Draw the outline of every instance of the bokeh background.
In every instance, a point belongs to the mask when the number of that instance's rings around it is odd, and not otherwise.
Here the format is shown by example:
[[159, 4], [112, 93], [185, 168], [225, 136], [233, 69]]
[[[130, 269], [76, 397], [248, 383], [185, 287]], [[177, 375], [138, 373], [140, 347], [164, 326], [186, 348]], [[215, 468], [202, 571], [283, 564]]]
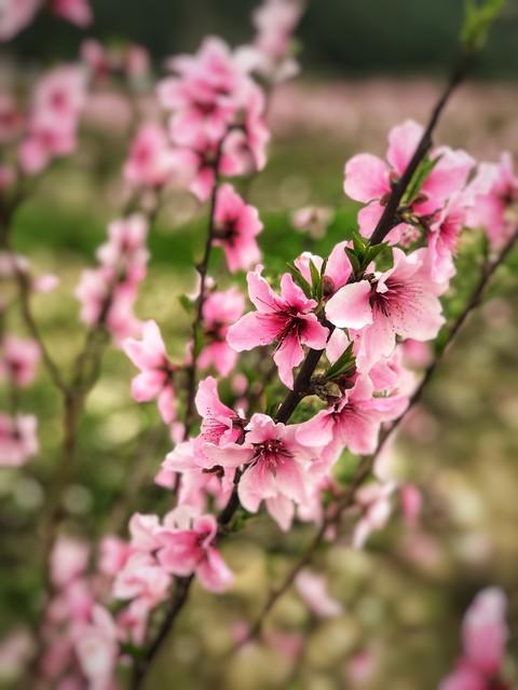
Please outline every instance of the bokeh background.
[[[397, 474], [424, 490], [424, 511], [419, 527], [406, 527], [396, 509], [391, 526], [373, 537], [364, 553], [347, 549], [347, 540], [318, 554], [315, 567], [328, 573], [330, 591], [344, 606], [344, 615], [327, 622], [312, 621], [295, 590], [285, 597], [269, 618], [265, 643], [249, 646], [224, 664], [220, 659], [239, 623], [254, 617], [267, 593], [311, 537], [309, 529], [300, 528], [286, 538], [264, 516], [251, 519], [242, 532], [228, 540], [224, 553], [237, 575], [237, 587], [228, 597], [213, 597], [196, 588], [191, 607], [150, 682], [149, 688], [256, 690], [332, 690], [342, 688], [409, 690], [435, 688], [458, 654], [461, 617], [476, 591], [489, 584], [501, 584], [510, 598], [511, 656], [518, 651], [518, 389], [517, 252], [498, 274], [486, 302], [464, 330], [393, 450]], [[388, 129], [406, 118], [426, 119], [454, 53], [463, 3], [459, 0], [312, 0], [299, 32], [302, 75], [275, 92], [271, 109], [273, 139], [269, 164], [249, 192], [261, 210], [266, 229], [260, 240], [268, 267], [281, 268], [305, 247], [323, 254], [353, 226], [356, 207], [342, 195], [342, 172], [345, 159], [360, 150], [383, 154]], [[122, 101], [92, 101], [80, 153], [52, 167], [16, 216], [15, 245], [31, 255], [39, 268], [58, 273], [63, 280], [56, 294], [37, 298], [36, 309], [52, 353], [68, 367], [83, 341], [73, 291], [84, 263], [92, 263], [96, 246], [104, 240], [105, 226], [121, 206], [120, 171], [130, 118]], [[150, 482], [170, 444], [152, 408], [135, 406], [128, 393], [132, 368], [120, 353], [111, 349], [83, 420], [76, 475], [65, 500], [76, 530], [92, 537], [108, 529], [121, 531], [131, 508], [166, 509], [167, 497]], [[0, 525], [4, 533], [0, 590], [3, 627], [31, 617], [37, 606], [38, 571], [25, 565], [34, 545], [34, 529], [60, 445], [60, 402], [44, 374], [23, 396], [23, 406], [39, 415], [42, 452], [24, 472], [3, 473], [0, 478]], [[518, 155], [518, 2], [510, 0], [476, 69], [474, 78], [454, 98], [439, 129], [438, 140], [490, 161], [504, 149]], [[205, 34], [219, 34], [236, 46], [250, 38], [250, 0], [94, 0], [96, 23], [89, 35], [116, 42], [123, 36], [150, 48], [157, 73], [165, 55], [196, 49]], [[136, 311], [141, 318], [159, 318], [172, 353], [182, 351], [189, 325], [176, 296], [193, 286], [192, 264], [203, 242], [204, 212], [190, 197], [174, 194], [161, 213], [152, 232], [150, 276]], [[44, 16], [2, 51], [0, 80], [11, 80], [14, 66], [28, 76], [43, 64], [76, 57], [83, 33]], [[326, 237], [316, 244], [292, 230], [289, 212], [307, 204], [329, 205], [339, 209]], [[457, 296], [446, 299], [449, 314], [458, 312], [477, 269], [477, 239], [467, 237], [463, 246]], [[373, 668], [362, 684], [351, 679], [352, 660], [367, 651]], [[301, 629], [309, 634], [305, 651], [293, 666], [288, 654]]]

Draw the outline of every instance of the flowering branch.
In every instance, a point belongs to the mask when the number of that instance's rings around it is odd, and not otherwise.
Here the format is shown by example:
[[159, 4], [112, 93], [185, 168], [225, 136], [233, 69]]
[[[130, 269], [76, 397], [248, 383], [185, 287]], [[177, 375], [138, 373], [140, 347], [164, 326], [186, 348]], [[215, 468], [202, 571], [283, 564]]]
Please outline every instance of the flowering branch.
[[380, 436], [376, 449], [373, 454], [362, 458], [351, 480], [337, 501], [329, 507], [327, 515], [305, 551], [279, 586], [271, 592], [255, 622], [251, 626], [247, 634], [228, 653], [234, 653], [261, 633], [266, 618], [279, 599], [290, 589], [299, 573], [306, 567], [324, 541], [329, 528], [337, 524], [345, 511], [353, 505], [358, 490], [371, 475], [377, 459], [388, 439], [420, 399], [442, 360], [469, 316], [480, 304], [484, 294], [495, 272], [503, 264], [514, 247], [518, 237], [518, 228], [495, 258], [483, 268], [476, 284], [464, 308], [451, 325], [441, 347], [436, 356], [426, 369], [419, 384], [410, 398], [408, 406], [402, 414], [394, 420], [385, 433]]

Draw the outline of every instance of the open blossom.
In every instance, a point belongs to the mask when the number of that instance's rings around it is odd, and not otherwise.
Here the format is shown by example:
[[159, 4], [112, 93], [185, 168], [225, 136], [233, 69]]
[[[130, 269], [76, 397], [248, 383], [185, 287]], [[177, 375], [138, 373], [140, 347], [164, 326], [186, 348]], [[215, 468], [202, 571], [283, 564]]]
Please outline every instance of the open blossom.
[[396, 247], [393, 251], [393, 267], [383, 273], [370, 275], [359, 281], [343, 286], [326, 304], [326, 316], [337, 327], [357, 330], [360, 343], [357, 358], [367, 369], [381, 356], [388, 357], [395, 348], [396, 336], [422, 341], [434, 339], [444, 321], [441, 304], [437, 296], [437, 285], [431, 280], [426, 249], [419, 249], [408, 255]]
[[88, 564], [90, 554], [90, 550], [88, 544], [75, 538], [61, 535], [57, 541], [52, 551], [50, 563], [50, 573], [52, 582], [55, 587], [61, 589], [67, 586], [75, 579], [86, 571]]
[[299, 68], [298, 64], [293, 56], [292, 37], [303, 10], [303, 3], [298, 0], [266, 0], [254, 11], [253, 20], [257, 32], [252, 45], [243, 46], [238, 49], [238, 58], [243, 67], [274, 83], [283, 81], [297, 75]]
[[198, 357], [198, 365], [200, 369], [208, 369], [212, 365], [221, 376], [226, 377], [231, 373], [235, 366], [238, 354], [229, 345], [226, 339], [229, 327], [239, 319], [243, 313], [245, 307], [244, 296], [238, 288], [232, 287], [224, 291], [212, 291], [206, 298], [203, 304], [202, 323], [204, 331], [204, 345]]
[[218, 446], [206, 444], [203, 451], [214, 466], [219, 465], [226, 469], [245, 467], [238, 485], [238, 493], [242, 506], [250, 512], [257, 512], [263, 499], [269, 512], [283, 530], [287, 530], [291, 524], [294, 512], [294, 504], [301, 505], [307, 501], [306, 468], [315, 459], [315, 450], [300, 443], [297, 437], [297, 426], [275, 423], [269, 416], [257, 413], [253, 415], [246, 429], [246, 435], [242, 444], [231, 443]]
[[82, 671], [88, 682], [88, 689], [93, 690], [110, 690], [113, 686], [113, 676], [119, 652], [116, 624], [107, 609], [99, 605], [94, 605], [89, 621], [78, 623], [72, 627], [72, 639], [77, 657]]
[[76, 134], [79, 118], [86, 100], [86, 77], [81, 67], [74, 65], [65, 65], [52, 69], [37, 82], [34, 88], [26, 135], [20, 146], [20, 160], [23, 170], [29, 174], [36, 174], [42, 171], [54, 157], [66, 155], [72, 152], [76, 145]]
[[482, 227], [487, 234], [492, 248], [496, 249], [502, 246], [509, 239], [517, 224], [518, 218], [518, 177], [513, 170], [513, 161], [510, 153], [503, 153], [498, 164], [484, 163], [480, 164], [478, 173], [470, 185], [470, 191], [473, 196], [473, 206], [470, 211], [468, 224], [472, 227]]
[[0, 7], [0, 41], [7, 41], [11, 39], [31, 22], [39, 9], [42, 0], [2, 0]]
[[182, 166], [194, 171], [189, 189], [202, 201], [207, 200], [212, 192], [216, 177], [216, 166], [220, 174], [230, 176], [262, 169], [266, 161], [265, 149], [269, 136], [264, 120], [265, 102], [261, 89], [254, 83], [223, 41], [210, 36], [202, 44], [197, 54], [177, 56], [168, 63], [175, 75], [165, 79], [160, 83], [158, 93], [161, 106], [171, 113], [169, 125], [171, 139]]
[[436, 216], [427, 229], [426, 237], [429, 250], [430, 266], [430, 274], [433, 281], [437, 283], [447, 283], [455, 274], [454, 257], [462, 229], [467, 225], [468, 213], [468, 201], [466, 195], [460, 195], [452, 198]]
[[370, 454], [376, 449], [381, 424], [395, 418], [404, 410], [408, 403], [408, 399], [406, 395], [398, 396], [380, 397], [374, 396], [374, 386], [368, 376], [357, 377], [353, 387], [345, 391], [343, 397], [327, 409], [319, 412], [312, 418], [298, 427], [298, 440], [309, 445], [317, 445], [324, 448], [322, 456], [334, 461], [346, 447], [354, 454]]
[[[353, 199], [368, 204], [357, 215], [362, 234], [369, 237], [382, 214], [393, 185], [403, 174], [415, 151], [423, 132], [422, 126], [411, 120], [407, 121], [392, 129], [389, 135], [389, 144], [387, 152], [387, 162], [371, 154], [358, 154], [348, 161], [345, 167], [344, 192]], [[402, 222], [391, 231], [389, 239], [395, 242], [399, 241], [402, 232], [410, 226], [422, 224], [426, 227], [448, 200], [462, 190], [474, 165], [474, 160], [463, 151], [454, 151], [444, 146], [433, 150], [430, 155], [432, 160], [438, 158], [437, 162], [424, 181], [416, 197], [409, 201], [409, 205], [402, 210]]]
[[256, 9], [253, 15], [253, 21], [257, 31], [255, 43], [260, 50], [274, 58], [283, 58], [287, 53], [292, 36], [303, 10], [302, 2], [298, 0], [264, 0], [260, 7]]
[[136, 214], [114, 221], [109, 226], [109, 240], [98, 249], [97, 256], [100, 265], [96, 268], [83, 271], [80, 282], [76, 290], [76, 296], [81, 304], [81, 320], [92, 326], [103, 321], [116, 339], [121, 340], [135, 334], [139, 325], [133, 314], [133, 305], [137, 296], [138, 287], [146, 275], [146, 269], [149, 256], [145, 243], [148, 230], [148, 223], [142, 215]]
[[35, 455], [38, 451], [39, 446], [36, 433], [37, 429], [37, 420], [35, 416], [31, 415], [17, 415], [13, 417], [0, 413], [0, 467], [14, 467], [22, 465], [31, 457]]
[[13, 335], [8, 335], [0, 341], [0, 377], [4, 377], [10, 379], [15, 386], [24, 387], [30, 385], [36, 376], [37, 370], [41, 355], [40, 348], [36, 341], [29, 339], [23, 339]]
[[158, 552], [158, 560], [167, 571], [184, 577], [195, 573], [203, 586], [210, 591], [221, 592], [229, 588], [233, 582], [233, 575], [223, 560], [219, 552], [214, 545], [218, 529], [216, 518], [212, 515], [208, 514], [192, 518], [189, 525], [180, 525], [161, 531], [158, 537], [163, 548]]
[[276, 295], [268, 283], [261, 275], [263, 266], [259, 265], [254, 272], [249, 272], [247, 276], [249, 296], [258, 311], [245, 314], [237, 323], [230, 327], [227, 338], [231, 347], [238, 351], [249, 350], [257, 346], [276, 342], [276, 350], [273, 358], [278, 367], [281, 380], [290, 389], [293, 385], [293, 368], [299, 365], [304, 357], [303, 345], [319, 350], [325, 347], [329, 331], [319, 322], [317, 317], [313, 312], [317, 305], [315, 301], [306, 297], [301, 288], [296, 285], [291, 275], [283, 274], [281, 281], [281, 296]]
[[85, 28], [91, 24], [93, 19], [93, 15], [90, 5], [89, 0], [51, 0], [49, 8], [52, 13], [80, 27]]
[[261, 232], [263, 227], [257, 209], [245, 202], [230, 184], [224, 184], [218, 190], [214, 217], [215, 221], [214, 234], [215, 240], [214, 244], [223, 248], [226, 257], [228, 268], [231, 272], [249, 268], [260, 260], [261, 256], [255, 237]]
[[116, 599], [139, 599], [147, 604], [148, 610], [150, 610], [165, 599], [169, 590], [171, 579], [154, 557], [147, 553], [137, 552], [129, 556], [123, 567], [116, 575], [113, 586], [113, 594]]
[[134, 186], [153, 187], [160, 187], [167, 183], [175, 170], [176, 158], [168, 140], [166, 133], [160, 125], [155, 123], [147, 123], [139, 129], [132, 143], [127, 161], [125, 162], [123, 174], [128, 183]]
[[203, 42], [197, 54], [177, 56], [169, 62], [176, 76], [166, 78], [159, 86], [159, 96], [163, 107], [174, 112], [170, 124], [174, 140], [178, 143], [189, 145], [197, 134], [201, 132], [214, 142], [221, 139], [232, 122], [237, 111], [242, 105], [240, 99], [242, 90], [248, 78], [235, 62], [228, 47], [220, 38], [208, 37]]
[[481, 591], [475, 598], [465, 616], [463, 624], [463, 653], [457, 663], [457, 668], [446, 678], [441, 683], [440, 690], [490, 690], [495, 687], [504, 690], [508, 687], [502, 675], [506, 644], [509, 635], [505, 619], [507, 602], [504, 593], [496, 587], [490, 587]]
[[173, 379], [176, 368], [170, 361], [158, 325], [153, 321], [147, 321], [142, 328], [142, 340], [128, 339], [123, 342], [124, 352], [142, 372], [132, 380], [132, 395], [137, 402], [147, 402], [156, 398], [161, 417], [165, 423], [170, 424], [175, 418], [175, 393], [173, 385]]

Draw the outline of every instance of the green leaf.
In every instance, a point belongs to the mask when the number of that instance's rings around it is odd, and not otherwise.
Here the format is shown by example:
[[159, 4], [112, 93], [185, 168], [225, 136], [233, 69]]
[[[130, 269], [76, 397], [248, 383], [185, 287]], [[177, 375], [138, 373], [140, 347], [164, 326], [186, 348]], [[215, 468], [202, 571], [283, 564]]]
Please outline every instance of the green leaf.
[[419, 193], [424, 183], [435, 167], [442, 156], [438, 156], [433, 159], [425, 158], [418, 167], [413, 176], [409, 184], [404, 196], [403, 204], [408, 204], [412, 202]]
[[330, 380], [338, 377], [355, 367], [355, 359], [352, 353], [352, 342], [348, 347], [330, 368], [326, 371], [325, 375], [326, 379]]
[[312, 259], [309, 260], [309, 265], [312, 282], [312, 296], [319, 300], [319, 295], [321, 291], [322, 278], [320, 273]]
[[303, 290], [307, 298], [312, 298], [313, 294], [312, 286], [308, 282], [302, 275], [298, 268], [292, 263], [287, 264], [288, 269], [294, 280], [297, 285]]
[[350, 248], [346, 247], [345, 251], [349, 259], [354, 274], [359, 275], [362, 269], [362, 265], [359, 260], [354, 250]]
[[203, 330], [198, 325], [194, 331], [194, 340], [193, 347], [195, 355], [199, 355], [203, 347], [204, 343]]
[[194, 303], [190, 300], [188, 296], [184, 294], [181, 295], [177, 297], [180, 304], [184, 310], [189, 316], [193, 313]]
[[466, 51], [471, 52], [475, 52], [481, 50], [485, 45], [491, 26], [503, 8], [506, 0], [465, 0], [465, 12], [464, 21], [461, 30], [461, 40]]

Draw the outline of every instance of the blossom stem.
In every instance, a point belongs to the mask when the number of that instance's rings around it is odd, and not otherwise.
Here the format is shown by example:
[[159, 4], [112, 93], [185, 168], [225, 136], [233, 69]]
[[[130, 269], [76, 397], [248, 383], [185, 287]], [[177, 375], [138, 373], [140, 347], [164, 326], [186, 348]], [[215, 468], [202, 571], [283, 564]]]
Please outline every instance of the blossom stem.
[[518, 239], [518, 227], [495, 259], [484, 267], [462, 311], [452, 323], [441, 348], [434, 359], [427, 368], [420, 383], [411, 397], [407, 408], [391, 425], [385, 434], [381, 435], [374, 453], [368, 456], [362, 457], [354, 476], [337, 501], [331, 508], [303, 554], [289, 572], [280, 586], [271, 592], [258, 617], [246, 636], [230, 650], [231, 654], [237, 651], [245, 644], [254, 639], [260, 634], [266, 618], [276, 603], [292, 585], [297, 575], [312, 559], [315, 553], [324, 540], [326, 532], [330, 526], [337, 523], [345, 510], [352, 506], [358, 490], [371, 475], [375, 463], [388, 438], [400, 425], [409, 412], [420, 399], [442, 360], [469, 316], [480, 304], [487, 287], [496, 271], [505, 261]]

